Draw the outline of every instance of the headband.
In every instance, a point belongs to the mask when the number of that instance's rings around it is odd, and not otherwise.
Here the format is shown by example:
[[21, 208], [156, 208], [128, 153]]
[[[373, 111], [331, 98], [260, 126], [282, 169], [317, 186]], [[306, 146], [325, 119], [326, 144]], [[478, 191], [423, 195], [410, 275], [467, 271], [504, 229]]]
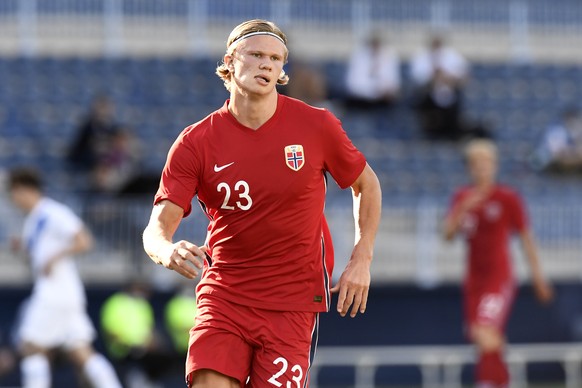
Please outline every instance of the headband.
[[237, 44], [241, 41], [245, 39], [253, 36], [262, 35], [266, 35], [271, 36], [277, 39], [282, 43], [286, 45], [283, 39], [278, 35], [274, 33], [265, 31], [259, 31], [255, 32], [249, 33], [238, 38], [233, 41], [228, 47], [228, 49], [233, 46]]

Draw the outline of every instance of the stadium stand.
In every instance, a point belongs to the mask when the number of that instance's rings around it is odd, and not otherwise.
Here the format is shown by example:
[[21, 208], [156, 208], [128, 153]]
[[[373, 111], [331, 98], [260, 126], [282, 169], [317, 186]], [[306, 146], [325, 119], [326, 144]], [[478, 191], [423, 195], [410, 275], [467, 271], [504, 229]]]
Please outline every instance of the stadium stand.
[[[561, 349], [550, 352], [552, 364], [528, 368], [528, 378], [541, 382], [565, 381], [566, 374], [559, 363], [568, 362], [568, 377], [578, 373], [580, 352], [567, 353], [582, 339], [580, 242], [582, 238], [581, 180], [576, 177], [550, 177], [533, 170], [530, 157], [546, 126], [557, 119], [565, 106], [582, 102], [582, 50], [576, 49], [582, 28], [582, 6], [578, 0], [487, 1], [447, 0], [392, 1], [368, 0], [309, 1], [146, 0], [6, 0], [0, 2], [0, 166], [4, 168], [24, 164], [39, 166], [49, 175], [49, 190], [81, 212], [98, 238], [98, 250], [80, 261], [81, 272], [88, 283], [94, 318], [99, 304], [136, 270], [151, 275], [158, 284], [168, 284], [143, 257], [139, 239], [151, 201], [132, 203], [87, 199], [87, 181], [72, 178], [63, 160], [77, 125], [96, 94], [104, 93], [116, 103], [118, 121], [131, 124], [145, 148], [144, 170], [160, 172], [169, 146], [183, 127], [213, 111], [228, 95], [213, 71], [223, 50], [224, 31], [244, 18], [266, 17], [288, 26], [302, 53], [314, 58], [327, 77], [330, 99], [340, 100], [345, 94], [342, 86], [350, 44], [343, 44], [371, 25], [386, 27], [404, 58], [409, 58], [431, 28], [450, 30], [462, 51], [471, 59], [471, 78], [465, 92], [465, 118], [485, 124], [501, 146], [501, 180], [510, 182], [524, 194], [532, 209], [532, 219], [550, 277], [558, 282], [558, 302], [547, 311], [535, 305], [529, 288], [523, 285], [509, 329], [509, 340], [526, 348], [528, 343], [553, 342]], [[461, 358], [463, 382], [468, 380], [472, 360], [463, 344], [458, 286], [462, 271], [461, 244], [446, 248], [437, 240], [438, 221], [452, 189], [466, 180], [460, 143], [428, 142], [422, 138], [407, 98], [386, 119], [337, 109], [344, 126], [378, 173], [383, 189], [385, 214], [373, 269], [375, 282], [369, 312], [362, 321], [342, 321], [331, 313], [323, 318], [322, 346], [398, 346], [386, 352], [409, 346], [447, 345], [443, 350]], [[26, 297], [28, 280], [25, 264], [16, 261], [8, 249], [8, 242], [16, 227], [11, 207], [0, 206], [0, 278], [2, 282], [0, 311], [16, 312], [18, 303]], [[346, 194], [330, 186], [328, 205], [340, 265], [354, 233], [342, 227], [351, 221]], [[346, 349], [341, 355], [332, 349], [322, 353], [318, 381], [321, 387], [351, 386], [359, 372], [332, 367], [334, 351], [348, 362], [357, 349]], [[422, 383], [419, 371], [385, 369], [380, 361], [371, 378], [376, 382]], [[176, 237], [200, 241], [204, 238], [205, 217], [193, 213]], [[36, 6], [37, 29], [26, 29], [28, 11]], [[14, 316], [2, 313], [0, 329], [10, 329]], [[159, 313], [166, 293], [161, 292], [154, 304]], [[320, 43], [308, 39], [314, 31], [323, 32]], [[56, 381], [66, 387], [72, 376], [60, 375]], [[406, 62], [402, 69], [406, 98], [408, 70]], [[520, 44], [529, 37], [532, 43], [526, 51]], [[362, 379], [363, 384], [371, 384], [365, 368]], [[526, 278], [517, 258], [519, 279]], [[429, 291], [417, 285], [437, 287]], [[181, 384], [180, 376], [171, 386]]]
[[[146, 148], [147, 167], [158, 170], [162, 167], [168, 145], [182, 128], [222, 104], [227, 95], [218, 79], [211, 77], [215, 63], [212, 59], [170, 58], [122, 59], [34, 58], [0, 58], [0, 77], [4, 77], [0, 97], [3, 102], [0, 117], [3, 123], [4, 141], [12, 146], [0, 148], [0, 156], [8, 164], [38, 164], [55, 177], [54, 184], [67, 181], [62, 165], [63, 152], [82, 113], [95, 94], [102, 93], [111, 96], [117, 106], [119, 121], [132, 123]], [[573, 80], [582, 81], [582, 70], [572, 66], [493, 64], [473, 64], [473, 76], [467, 91], [466, 111], [469, 119], [482, 121], [492, 128], [494, 136], [502, 145], [501, 180], [511, 178], [526, 196], [542, 199], [549, 196], [571, 201], [582, 193], [582, 184], [567, 180], [556, 186], [554, 179], [540, 175], [531, 169], [529, 159], [545, 127], [558, 116], [564, 106], [581, 98], [580, 88], [573, 86]], [[372, 165], [388, 179], [382, 179], [385, 198], [392, 203], [416, 203], [421, 196], [443, 199], [453, 185], [462, 181], [464, 167], [456, 144], [429, 143], [422, 140], [409, 107], [404, 102], [389, 119], [340, 112], [344, 126], [356, 143], [368, 156]], [[331, 83], [345, 71], [345, 63], [337, 61], [323, 64]], [[343, 95], [338, 85], [329, 93], [332, 98]]]

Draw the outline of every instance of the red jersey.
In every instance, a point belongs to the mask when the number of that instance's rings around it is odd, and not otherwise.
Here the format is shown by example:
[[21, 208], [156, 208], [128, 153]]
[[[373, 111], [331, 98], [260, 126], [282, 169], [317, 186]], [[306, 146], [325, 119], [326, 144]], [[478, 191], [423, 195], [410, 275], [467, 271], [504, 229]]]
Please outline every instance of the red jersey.
[[206, 242], [208, 253], [197, 294], [212, 294], [235, 303], [264, 309], [292, 311], [328, 311], [330, 301], [329, 291], [333, 258], [330, 235], [323, 215], [326, 186], [326, 173], [330, 174], [342, 189], [353, 184], [365, 167], [365, 159], [348, 138], [338, 119], [326, 110], [315, 108], [297, 100], [279, 95], [276, 112], [266, 123], [256, 130], [243, 126], [227, 110], [228, 103], [201, 121], [186, 128], [179, 136], [170, 150], [154, 203], [167, 199], [183, 208], [186, 216], [191, 210], [191, 202], [195, 194], [210, 221]]
[[[521, 232], [529, 225], [523, 203], [519, 195], [509, 188], [501, 185], [496, 185], [485, 200], [475, 208], [468, 212], [461, 221], [461, 232], [465, 235], [468, 245], [469, 254], [468, 273], [467, 282], [475, 284], [497, 284], [512, 278], [513, 274], [509, 250], [510, 237], [513, 232]], [[466, 196], [470, 194], [472, 187], [464, 187], [457, 191], [452, 201], [451, 210], [463, 201]]]

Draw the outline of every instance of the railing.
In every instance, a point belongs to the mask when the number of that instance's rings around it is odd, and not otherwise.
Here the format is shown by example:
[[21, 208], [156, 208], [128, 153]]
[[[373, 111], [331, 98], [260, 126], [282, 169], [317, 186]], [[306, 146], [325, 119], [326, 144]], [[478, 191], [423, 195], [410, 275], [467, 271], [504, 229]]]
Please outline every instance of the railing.
[[[162, 54], [167, 52], [196, 53], [223, 50], [224, 41], [231, 28], [241, 20], [260, 17], [271, 19], [291, 31], [291, 36], [297, 38], [293, 47], [317, 46], [316, 41], [322, 41], [324, 46], [335, 41], [335, 46], [311, 51], [322, 55], [345, 54], [349, 41], [375, 28], [386, 30], [393, 38], [393, 44], [405, 50], [411, 43], [420, 44], [429, 30], [459, 31], [459, 37], [479, 38], [480, 50], [489, 50], [483, 43], [487, 41], [507, 57], [527, 58], [532, 55], [532, 48], [553, 35], [578, 36], [582, 29], [582, 3], [571, 0], [549, 2], [541, 0], [492, 0], [485, 2], [477, 0], [396, 0], [392, 1], [374, 0], [300, 1], [282, 0], [240, 0], [235, 2], [222, 0], [3, 0], [0, 5], [0, 51], [15, 52], [27, 55], [35, 55], [49, 52], [86, 53], [116, 55], [127, 52], [142, 52]], [[320, 36], [314, 40], [314, 30]]]
[[[423, 388], [462, 388], [461, 373], [463, 365], [475, 363], [475, 350], [472, 346], [458, 345], [443, 345], [441, 346], [397, 346], [375, 347], [322, 347], [317, 350], [314, 364], [311, 370], [311, 387], [318, 388], [318, 374], [322, 368], [333, 366], [351, 367], [355, 368], [355, 388], [376, 388], [375, 377], [378, 368], [382, 366], [418, 366], [421, 372]], [[582, 384], [582, 343], [556, 343], [552, 344], [510, 344], [505, 355], [510, 368], [511, 381], [510, 386], [514, 388], [528, 388], [526, 373], [526, 364], [541, 362], [558, 362], [563, 366], [565, 374], [565, 388], [579, 388]]]
[[[414, 208], [406, 207], [385, 207], [372, 268], [374, 276], [373, 280], [380, 283], [400, 283], [417, 284], [428, 287], [441, 283], [458, 283], [463, 275], [465, 263], [464, 245], [460, 239], [452, 244], [444, 243], [439, 235], [439, 227], [444, 211], [443, 207], [428, 203], [423, 203]], [[151, 201], [118, 201], [110, 200], [81, 202], [57, 196], [68, 203], [80, 214], [96, 237], [97, 243], [94, 251], [79, 260], [79, 267], [86, 281], [90, 283], [109, 282], [124, 282], [138, 271], [162, 282], [172, 282], [174, 274], [152, 264], [143, 251], [141, 240], [141, 234], [147, 222], [151, 208]], [[530, 204], [530, 214], [538, 239], [543, 267], [550, 278], [555, 280], [578, 281], [582, 276], [582, 206], [565, 204], [549, 206]], [[28, 271], [24, 261], [10, 251], [10, 238], [19, 235], [22, 217], [10, 204], [6, 198], [0, 197], [0, 282], [20, 284], [28, 280]], [[333, 236], [336, 254], [336, 276], [340, 274], [349, 257], [353, 242], [353, 221], [351, 213], [349, 194], [344, 201], [338, 200], [326, 210]], [[208, 220], [195, 206], [192, 214], [183, 221], [176, 235], [176, 239], [186, 239], [196, 243], [204, 242]], [[527, 280], [529, 272], [519, 249], [515, 249], [515, 267], [519, 279]]]

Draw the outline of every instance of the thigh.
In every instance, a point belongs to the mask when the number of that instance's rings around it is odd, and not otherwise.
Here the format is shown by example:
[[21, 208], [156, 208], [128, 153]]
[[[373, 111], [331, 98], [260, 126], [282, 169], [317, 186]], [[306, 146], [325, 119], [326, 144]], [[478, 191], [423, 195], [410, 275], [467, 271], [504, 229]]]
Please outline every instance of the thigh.
[[39, 299], [32, 297], [24, 308], [22, 319], [19, 329], [19, 339], [44, 348], [52, 348], [64, 346], [68, 350], [91, 343], [95, 337], [95, 329], [83, 306], [73, 306], [51, 305]]
[[31, 344], [35, 346], [47, 349], [61, 345], [62, 333], [62, 329], [59, 325], [58, 319], [60, 315], [54, 309], [35, 298], [30, 298], [23, 307], [22, 318], [19, 326], [18, 333], [19, 341]]
[[474, 289], [470, 289], [466, 291], [466, 297], [467, 323], [471, 326], [487, 326], [495, 328], [500, 332], [504, 331], [513, 303], [515, 295], [515, 287], [512, 281], [502, 283]]
[[188, 387], [197, 388], [240, 388], [242, 384], [237, 380], [231, 377], [222, 374], [213, 370], [207, 369], [201, 369], [203, 370], [198, 370], [192, 373], [191, 380], [187, 381]]
[[63, 345], [67, 350], [90, 348], [90, 345], [96, 337], [96, 331], [92, 322], [85, 309], [79, 306], [80, 307], [69, 310], [65, 317], [60, 320], [63, 327], [66, 327], [66, 333], [63, 341]]
[[67, 349], [67, 354], [69, 358], [77, 367], [81, 368], [91, 357], [95, 352], [89, 344], [83, 344], [85, 345], [80, 345], [74, 348]]
[[271, 317], [267, 318], [268, 328], [261, 331], [259, 340], [262, 346], [256, 348], [254, 353], [248, 386], [253, 388], [272, 387], [304, 388], [308, 386], [309, 372], [315, 353], [317, 343], [318, 325], [319, 318], [317, 313], [297, 312], [270, 312]]
[[234, 305], [223, 300], [204, 296], [199, 301], [195, 327], [190, 330], [190, 340], [186, 364], [186, 380], [191, 385], [193, 373], [204, 370], [211, 370], [238, 380], [242, 387], [245, 383], [249, 374], [253, 349], [244, 338], [242, 331], [245, 324], [244, 320], [240, 318], [241, 312], [246, 307]]

